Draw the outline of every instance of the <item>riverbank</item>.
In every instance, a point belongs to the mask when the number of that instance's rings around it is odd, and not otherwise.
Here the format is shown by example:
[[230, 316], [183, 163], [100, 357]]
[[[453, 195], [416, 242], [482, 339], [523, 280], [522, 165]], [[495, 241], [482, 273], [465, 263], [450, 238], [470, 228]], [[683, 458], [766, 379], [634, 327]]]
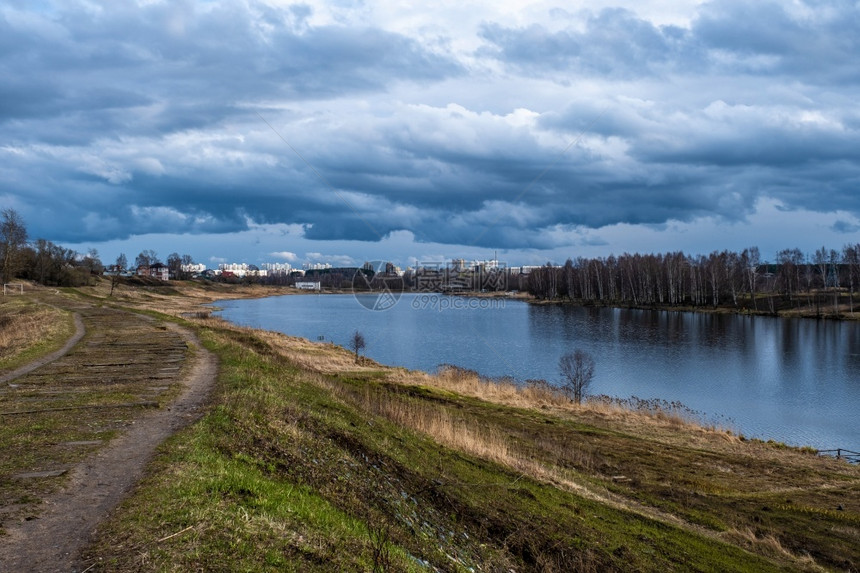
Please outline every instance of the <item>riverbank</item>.
[[[752, 441], [663, 412], [648, 413], [604, 405], [577, 407], [551, 393], [489, 382], [463, 372], [447, 371], [435, 376], [360, 360], [344, 349], [271, 332], [238, 327], [215, 318], [196, 305], [226, 296], [195, 286], [171, 285], [172, 292], [152, 290], [124, 298], [121, 306], [190, 327], [220, 362], [220, 372], [206, 416], [162, 445], [146, 477], [99, 531], [85, 558], [92, 571], [221, 570], [384, 570], [687, 571], [850, 570], [860, 565], [860, 468], [799, 449]], [[115, 305], [98, 290], [82, 289], [72, 295]]]
[[[141, 495], [130, 501], [121, 517], [104, 527], [104, 542], [91, 555], [113, 560], [120, 571], [138, 562], [186, 567], [218, 563], [228, 568], [319, 570], [362, 570], [387, 561], [395, 569], [425, 569], [604, 570], [728, 570], [809, 569], [857, 563], [856, 539], [860, 518], [858, 468], [774, 444], [744, 442], [730, 434], [689, 424], [681, 419], [609, 408], [577, 408], [553, 396], [483, 382], [468, 375], [432, 376], [355, 360], [349, 352], [334, 346], [233, 326], [213, 318], [193, 320], [207, 344], [221, 356], [224, 373], [212, 414], [196, 428], [170, 445]], [[158, 546], [139, 541], [160, 539], [187, 530]]]
[[[537, 305], [567, 305], [571, 306], [714, 314], [728, 314], [746, 316], [759, 316], [783, 318], [809, 318], [831, 320], [860, 320], [860, 299], [853, 306], [844, 301], [834, 306], [827, 300], [828, 294], [820, 295], [817, 301], [801, 303], [802, 295], [789, 300], [784, 297], [772, 297], [779, 301], [770, 308], [769, 297], [761, 296], [754, 305], [750, 300], [740, 301], [738, 305], [727, 305], [709, 306], [614, 303], [588, 300], [566, 299], [539, 299], [523, 291], [505, 291], [438, 293], [425, 293], [421, 291], [403, 291], [412, 294], [435, 294], [441, 296], [456, 296], [472, 298], [515, 300]], [[328, 289], [320, 291], [301, 290], [293, 287], [250, 284], [245, 285], [210, 282], [186, 281], [165, 283], [153, 280], [149, 285], [126, 286], [114, 295], [117, 301], [131, 300], [140, 303], [146, 292], [169, 292], [176, 285], [180, 285], [185, 296], [195, 300], [210, 302], [221, 299], [244, 298], [257, 298], [284, 295], [320, 295], [357, 294], [353, 289]], [[373, 294], [375, 291], [359, 291], [360, 294]]]
[[575, 299], [538, 299], [526, 293], [493, 292], [458, 293], [458, 296], [482, 298], [492, 298], [518, 300], [537, 305], [565, 305], [581, 307], [616, 308], [624, 309], [715, 314], [727, 314], [747, 316], [762, 316], [782, 318], [808, 318], [834, 320], [860, 320], [860, 299], [852, 306], [846, 302], [841, 302], [834, 308], [833, 304], [808, 302], [802, 305], [795, 302], [782, 302], [771, 310], [765, 297], [760, 298], [761, 309], [746, 301], [743, 305], [696, 306], [688, 305], [650, 305], [579, 300]]
[[819, 448], [860, 448], [852, 407], [860, 398], [860, 374], [854, 365], [858, 322], [782, 320], [776, 318], [527, 304], [506, 299], [406, 294], [384, 311], [368, 311], [382, 299], [377, 295], [275, 297], [251, 301], [223, 301], [215, 314], [243, 326], [274, 330], [316, 341], [323, 340], [346, 346], [356, 329], [365, 335], [368, 355], [379, 362], [433, 373], [441, 363], [455, 364], [493, 378], [513, 377], [521, 383], [539, 378], [555, 384], [559, 377], [558, 362], [562, 354], [579, 348], [591, 354], [598, 364], [590, 393], [681, 402], [703, 418], [748, 436]]

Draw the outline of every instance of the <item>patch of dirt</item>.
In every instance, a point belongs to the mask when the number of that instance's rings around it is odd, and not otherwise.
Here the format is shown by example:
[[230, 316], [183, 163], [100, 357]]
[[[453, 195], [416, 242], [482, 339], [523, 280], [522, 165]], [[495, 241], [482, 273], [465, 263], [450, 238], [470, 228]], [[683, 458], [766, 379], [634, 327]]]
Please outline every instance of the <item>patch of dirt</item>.
[[[15, 372], [24, 386], [28, 380], [66, 388], [87, 384], [103, 370], [109, 370], [111, 384], [123, 383], [122, 377], [132, 378], [132, 383], [137, 386], [142, 365], [138, 361], [146, 356], [161, 356], [173, 364], [158, 375], [160, 379], [183, 374], [181, 394], [165, 408], [141, 411], [116, 438], [87, 458], [69, 469], [67, 483], [60, 491], [47, 495], [40, 506], [38, 516], [5, 523], [6, 535], [0, 538], [0, 571], [77, 572], [87, 570], [88, 564], [79, 563], [79, 552], [86, 546], [97, 526], [143, 476], [145, 467], [158, 445], [168, 437], [201, 416], [217, 372], [217, 360], [213, 354], [205, 350], [192, 332], [172, 324], [155, 325], [153, 320], [140, 317], [122, 318], [140, 329], [143, 321], [154, 331], [167, 331], [173, 336], [144, 338], [139, 336], [136, 342], [117, 335], [117, 331], [97, 326], [106, 314], [132, 316], [116, 311], [90, 309], [77, 309], [96, 326], [96, 332], [88, 334], [81, 343], [83, 324], [77, 315], [78, 333], [64, 348], [66, 361], [71, 360], [77, 369], [64, 368], [61, 350]], [[197, 351], [177, 353], [176, 341]], [[164, 370], [165, 364], [150, 364], [150, 372]], [[119, 364], [105, 363], [106, 358], [118, 357]], [[1, 380], [7, 382], [12, 379], [10, 373]]]

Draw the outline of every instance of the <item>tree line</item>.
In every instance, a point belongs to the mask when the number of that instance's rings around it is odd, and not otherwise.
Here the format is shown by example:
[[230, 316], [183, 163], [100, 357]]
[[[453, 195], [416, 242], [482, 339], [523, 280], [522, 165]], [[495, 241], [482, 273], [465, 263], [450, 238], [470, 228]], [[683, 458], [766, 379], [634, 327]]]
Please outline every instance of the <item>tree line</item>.
[[[797, 248], [780, 250], [773, 262], [763, 261], [758, 247], [751, 247], [739, 252], [715, 251], [708, 255], [688, 255], [680, 251], [661, 254], [625, 254], [618, 256], [568, 259], [562, 267], [547, 264], [524, 275], [508, 276], [507, 280], [495, 282], [524, 290], [541, 300], [568, 300], [591, 304], [655, 307], [727, 307], [774, 313], [780, 310], [805, 307], [814, 309], [819, 315], [832, 305], [834, 315], [843, 308], [853, 314], [856, 291], [860, 283], [860, 243], [847, 244], [840, 250], [821, 248], [808, 255]], [[102, 274], [105, 268], [94, 248], [83, 255], [41, 238], [29, 243], [25, 223], [14, 209], [3, 209], [0, 213], [0, 273], [5, 284], [18, 277], [53, 286], [78, 286], [89, 284], [93, 275]], [[354, 288], [354, 274], [362, 269], [333, 269], [309, 273], [309, 277], [333, 287]], [[156, 252], [144, 249], [136, 258], [131, 270], [123, 253], [109, 267], [115, 282], [123, 272], [162, 263]], [[171, 276], [179, 279], [190, 278], [181, 268], [194, 262], [190, 256], [171, 253], [166, 262]], [[402, 291], [417, 285], [417, 279], [407, 274], [398, 285]], [[265, 282], [295, 281], [297, 277], [271, 276]]]
[[708, 255], [688, 255], [680, 251], [661, 254], [625, 254], [616, 257], [568, 259], [562, 267], [548, 264], [529, 273], [526, 282], [527, 291], [540, 300], [564, 299], [589, 303], [655, 306], [731, 307], [774, 312], [785, 309], [813, 305], [819, 312], [825, 304], [847, 304], [850, 312], [854, 310], [854, 295], [860, 281], [860, 243], [846, 245], [839, 251], [823, 247], [809, 255], [796, 248], [778, 251], [774, 262], [762, 261], [758, 247], [747, 248], [740, 252], [715, 251]]
[[23, 220], [14, 209], [3, 209], [0, 214], [0, 274], [5, 284], [18, 277], [53, 286], [80, 286], [88, 283], [92, 274], [101, 272], [103, 268], [95, 250], [90, 250], [85, 256], [41, 238], [31, 243]]
[[[30, 242], [24, 220], [15, 210], [6, 208], [0, 211], [0, 273], [4, 284], [17, 278], [27, 279], [48, 286], [84, 286], [92, 283], [94, 276], [103, 274], [106, 268], [100, 259], [97, 250], [91, 249], [85, 254], [63, 247], [45, 239], [40, 238]], [[129, 270], [126, 255], [121, 253], [108, 269], [112, 272], [112, 288], [122, 273], [143, 266], [148, 267], [161, 262], [154, 250], [144, 250], [135, 258], [135, 267]], [[182, 266], [193, 263], [191, 256], [173, 253], [167, 257], [167, 264], [172, 276], [179, 278], [189, 278], [182, 270]]]

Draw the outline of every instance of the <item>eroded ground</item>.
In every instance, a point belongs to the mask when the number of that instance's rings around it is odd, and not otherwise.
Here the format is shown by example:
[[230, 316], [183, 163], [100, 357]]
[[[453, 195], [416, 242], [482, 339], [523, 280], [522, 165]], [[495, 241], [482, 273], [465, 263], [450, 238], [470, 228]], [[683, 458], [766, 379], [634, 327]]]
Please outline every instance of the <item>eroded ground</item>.
[[86, 543], [93, 528], [135, 483], [156, 446], [174, 431], [196, 417], [214, 378], [214, 359], [201, 349], [190, 332], [148, 316], [43, 292], [32, 295], [42, 302], [52, 302], [76, 314], [84, 328], [84, 337], [65, 354], [15, 378], [4, 381], [0, 390], [0, 522], [3, 534], [0, 551], [2, 570], [36, 570], [74, 571], [77, 551]]

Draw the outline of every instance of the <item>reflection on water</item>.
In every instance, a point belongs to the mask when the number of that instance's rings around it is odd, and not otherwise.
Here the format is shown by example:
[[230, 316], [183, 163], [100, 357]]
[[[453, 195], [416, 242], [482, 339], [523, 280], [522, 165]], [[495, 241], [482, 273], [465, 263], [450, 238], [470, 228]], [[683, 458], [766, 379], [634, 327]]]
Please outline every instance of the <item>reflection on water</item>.
[[219, 302], [224, 318], [241, 324], [275, 330], [316, 340], [320, 337], [345, 345], [351, 333], [358, 328], [367, 338], [367, 355], [381, 362], [432, 371], [441, 363], [452, 363], [493, 376], [511, 375], [521, 380], [533, 377], [556, 381], [558, 356], [577, 346], [593, 354], [598, 365], [592, 392], [625, 397], [632, 395], [681, 402], [748, 435], [823, 448], [838, 447], [860, 450], [857, 412], [860, 407], [860, 323], [619, 309], [540, 306], [507, 300], [501, 308], [487, 304], [428, 305], [412, 295], [405, 295], [394, 308], [381, 313], [367, 310], [350, 295], [309, 295]]
[[729, 417], [747, 434], [821, 446], [843, 443], [858, 445], [856, 409], [860, 404], [860, 363], [858, 324], [805, 320], [784, 320], [775, 318], [613, 309], [588, 309], [565, 307], [530, 307], [529, 314], [530, 338], [560, 350], [565, 343], [584, 347], [598, 357], [600, 377], [596, 390], [613, 394], [676, 399], [696, 409]]

